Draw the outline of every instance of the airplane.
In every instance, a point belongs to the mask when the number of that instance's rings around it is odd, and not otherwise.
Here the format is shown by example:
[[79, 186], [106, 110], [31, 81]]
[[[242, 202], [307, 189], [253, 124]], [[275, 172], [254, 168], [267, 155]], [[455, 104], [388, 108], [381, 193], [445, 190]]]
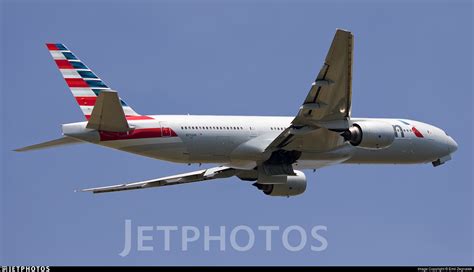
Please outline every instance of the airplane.
[[62, 138], [14, 150], [27, 151], [79, 143], [90, 143], [156, 159], [179, 163], [209, 163], [217, 165], [211, 168], [150, 180], [79, 190], [84, 192], [101, 193], [158, 187], [226, 178], [235, 176], [242, 180], [251, 182], [257, 189], [270, 196], [293, 196], [301, 194], [306, 190], [307, 178], [301, 170], [316, 169], [337, 164], [412, 164], [431, 163], [436, 167], [451, 159], [451, 154], [457, 150], [458, 146], [454, 139], [438, 127], [417, 121], [399, 118], [351, 118], [353, 46], [354, 38], [350, 31], [337, 29], [323, 65], [296, 115], [287, 117], [275, 116], [162, 115], [140, 115], [126, 103], [90, 69], [61, 43], [50, 43], [46, 45], [85, 117], [86, 121], [62, 124]]

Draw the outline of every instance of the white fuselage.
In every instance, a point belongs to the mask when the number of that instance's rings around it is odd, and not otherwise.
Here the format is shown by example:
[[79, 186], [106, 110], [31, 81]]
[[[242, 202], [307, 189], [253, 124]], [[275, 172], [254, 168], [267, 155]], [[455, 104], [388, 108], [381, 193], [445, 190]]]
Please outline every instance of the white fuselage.
[[[238, 116], [160, 115], [155, 115], [146, 120], [128, 120], [129, 124], [138, 133], [132, 132], [125, 134], [101, 135], [96, 131], [85, 129], [87, 122], [74, 123], [63, 125], [63, 134], [85, 141], [128, 152], [157, 159], [182, 163], [217, 163], [239, 169], [253, 169], [258, 163], [268, 159], [269, 154], [265, 152], [265, 148], [290, 125], [294, 117]], [[351, 121], [377, 120], [394, 125], [395, 140], [388, 148], [374, 149], [367, 149], [351, 145], [340, 137], [338, 145], [332, 150], [318, 151], [317, 143], [310, 150], [301, 148], [301, 155], [293, 165], [294, 169], [314, 169], [337, 163], [375, 163], [398, 164], [423, 163], [432, 162], [440, 158], [445, 157], [456, 150], [457, 146], [453, 139], [442, 130], [434, 126], [416, 121], [403, 119], [394, 119], [352, 118]], [[413, 126], [421, 133], [422, 137], [416, 135]]]

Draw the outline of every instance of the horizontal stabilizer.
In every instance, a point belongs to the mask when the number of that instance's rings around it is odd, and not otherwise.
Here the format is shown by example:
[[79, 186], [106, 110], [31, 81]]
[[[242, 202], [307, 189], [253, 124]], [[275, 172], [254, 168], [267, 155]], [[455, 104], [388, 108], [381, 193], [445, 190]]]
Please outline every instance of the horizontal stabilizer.
[[74, 144], [79, 143], [81, 143], [81, 141], [70, 137], [64, 137], [57, 139], [37, 144], [17, 149], [13, 150], [17, 152], [22, 152], [50, 148], [58, 146]]
[[99, 95], [96, 102], [90, 118], [86, 127], [92, 129], [103, 131], [118, 132], [126, 132], [130, 130], [124, 111], [120, 102], [117, 92], [108, 90], [106, 91], [102, 91]]

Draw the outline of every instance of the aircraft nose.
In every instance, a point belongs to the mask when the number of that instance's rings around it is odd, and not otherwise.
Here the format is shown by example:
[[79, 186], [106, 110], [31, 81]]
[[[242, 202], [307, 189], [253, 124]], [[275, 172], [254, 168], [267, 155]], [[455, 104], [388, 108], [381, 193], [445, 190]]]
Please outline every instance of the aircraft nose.
[[450, 153], [454, 153], [458, 148], [458, 144], [456, 142], [452, 137], [448, 136], [448, 141], [447, 139], [448, 146]]

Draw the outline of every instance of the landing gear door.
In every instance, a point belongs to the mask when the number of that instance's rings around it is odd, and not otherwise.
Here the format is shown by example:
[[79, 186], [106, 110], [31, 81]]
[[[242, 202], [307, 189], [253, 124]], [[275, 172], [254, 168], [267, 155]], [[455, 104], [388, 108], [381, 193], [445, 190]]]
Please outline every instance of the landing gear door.
[[170, 137], [171, 135], [171, 130], [169, 126], [168, 126], [166, 122], [160, 122], [161, 127], [162, 137]]

